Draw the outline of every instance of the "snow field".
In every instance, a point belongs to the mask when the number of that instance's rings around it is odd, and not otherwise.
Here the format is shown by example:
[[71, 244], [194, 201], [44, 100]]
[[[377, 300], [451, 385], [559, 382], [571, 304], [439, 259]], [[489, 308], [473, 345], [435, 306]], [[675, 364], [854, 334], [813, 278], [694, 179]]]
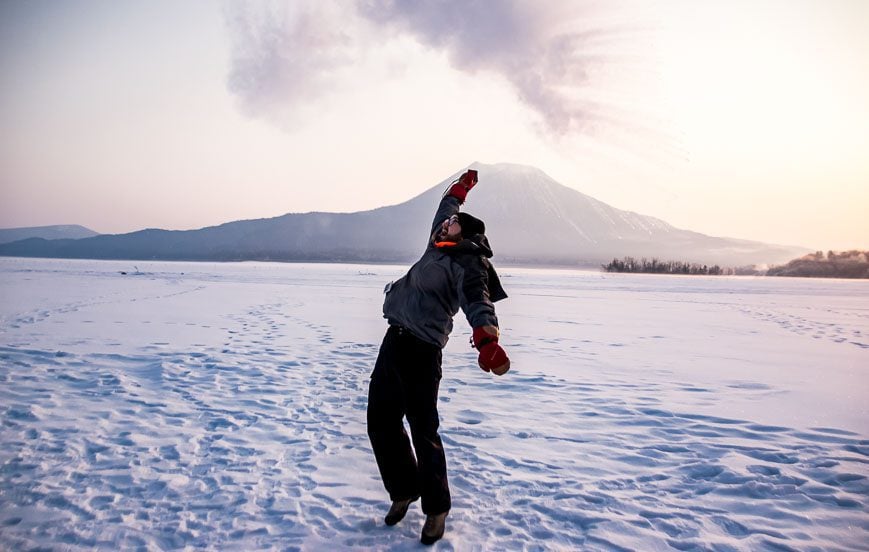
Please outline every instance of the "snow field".
[[[446, 550], [861, 550], [869, 540], [869, 426], [865, 404], [869, 385], [869, 286], [865, 282], [665, 277], [501, 268], [509, 299], [497, 305], [504, 343], [515, 368], [501, 379], [479, 371], [461, 314], [445, 354], [439, 405], [454, 503], [444, 540], [435, 547]], [[316, 550], [326, 548], [415, 549], [423, 517], [416, 503], [402, 523], [391, 529], [381, 523], [389, 502], [381, 486], [365, 430], [366, 385], [386, 326], [379, 314], [383, 283], [400, 276], [406, 267], [334, 265], [136, 263], [83, 261], [0, 258], [0, 548], [113, 549]]]

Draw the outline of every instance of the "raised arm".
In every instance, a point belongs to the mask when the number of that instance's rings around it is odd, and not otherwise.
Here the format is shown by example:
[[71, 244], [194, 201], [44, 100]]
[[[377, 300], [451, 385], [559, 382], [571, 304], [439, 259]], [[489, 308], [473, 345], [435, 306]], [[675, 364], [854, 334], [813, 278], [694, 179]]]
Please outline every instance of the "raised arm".
[[461, 175], [459, 179], [452, 184], [443, 197], [436, 212], [429, 234], [431, 236], [440, 226], [446, 219], [459, 212], [459, 208], [464, 202], [468, 193], [474, 186], [477, 183], [478, 177], [476, 170], [470, 169]]

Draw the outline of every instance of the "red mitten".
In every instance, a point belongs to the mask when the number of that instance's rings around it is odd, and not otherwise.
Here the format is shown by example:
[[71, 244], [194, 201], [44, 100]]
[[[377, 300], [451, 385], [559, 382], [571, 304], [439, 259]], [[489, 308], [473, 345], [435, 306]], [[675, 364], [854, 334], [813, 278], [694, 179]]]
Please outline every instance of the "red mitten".
[[478, 181], [476, 170], [470, 169], [460, 177], [456, 183], [451, 186], [447, 194], [448, 195], [455, 197], [460, 200], [460, 204], [464, 202], [468, 193]]
[[498, 344], [499, 334], [498, 328], [493, 326], [482, 326], [473, 329], [473, 343], [479, 352], [478, 363], [481, 369], [487, 372], [491, 372], [497, 375], [502, 375], [508, 371], [510, 367], [510, 361], [502, 347]]

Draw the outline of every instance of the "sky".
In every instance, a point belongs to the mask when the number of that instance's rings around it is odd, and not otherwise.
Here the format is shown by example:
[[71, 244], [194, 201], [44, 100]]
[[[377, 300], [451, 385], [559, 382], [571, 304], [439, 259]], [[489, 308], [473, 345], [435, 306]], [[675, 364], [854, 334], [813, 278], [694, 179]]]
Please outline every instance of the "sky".
[[709, 234], [826, 250], [869, 249], [869, 32], [869, 3], [862, 0], [606, 1], [522, 0], [461, 1], [337, 0], [274, 2], [24, 0], [0, 2], [0, 228], [77, 223], [106, 234], [150, 228], [191, 229], [237, 220], [311, 211], [353, 212], [404, 202], [473, 162], [535, 165], [561, 183], [616, 207], [660, 218], [675, 226]]

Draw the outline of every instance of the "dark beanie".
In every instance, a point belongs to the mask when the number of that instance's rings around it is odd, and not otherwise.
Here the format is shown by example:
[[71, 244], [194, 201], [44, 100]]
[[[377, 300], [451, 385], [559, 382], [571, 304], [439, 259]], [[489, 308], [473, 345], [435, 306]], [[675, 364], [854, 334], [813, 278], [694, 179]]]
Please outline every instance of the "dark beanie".
[[462, 229], [462, 236], [469, 237], [479, 234], [485, 234], [485, 225], [483, 221], [464, 212], [460, 212], [458, 215], [458, 221]]

